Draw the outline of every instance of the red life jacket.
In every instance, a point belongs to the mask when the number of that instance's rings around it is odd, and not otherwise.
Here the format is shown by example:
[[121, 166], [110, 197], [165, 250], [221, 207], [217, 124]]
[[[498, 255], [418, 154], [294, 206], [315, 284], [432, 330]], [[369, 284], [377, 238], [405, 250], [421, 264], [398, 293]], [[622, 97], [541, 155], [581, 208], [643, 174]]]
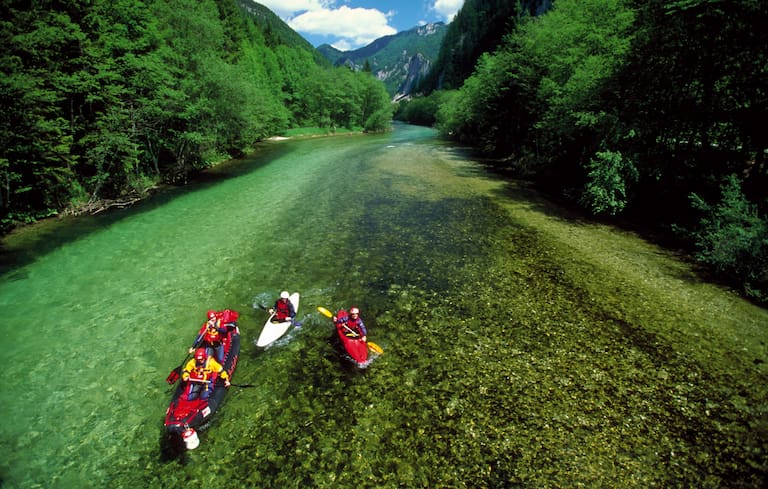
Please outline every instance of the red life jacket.
[[358, 317], [357, 319], [353, 319], [351, 316], [347, 316], [347, 326], [360, 336], [362, 336], [362, 331], [359, 325], [361, 321], [362, 320]]
[[190, 378], [196, 380], [201, 380], [203, 381], [208, 380], [208, 374], [212, 372], [210, 370], [206, 370], [205, 366], [195, 366], [190, 372]]
[[204, 336], [204, 341], [211, 345], [216, 345], [222, 341], [222, 335], [215, 329], [207, 329], [206, 333]]
[[288, 299], [281, 299], [276, 302], [275, 315], [278, 320], [285, 320], [290, 317], [291, 313], [290, 303]]
[[207, 323], [203, 327], [205, 328], [205, 332], [203, 336], [202, 340], [210, 345], [214, 346], [222, 342], [223, 338], [219, 330], [221, 323], [220, 319], [217, 318], [212, 326]]

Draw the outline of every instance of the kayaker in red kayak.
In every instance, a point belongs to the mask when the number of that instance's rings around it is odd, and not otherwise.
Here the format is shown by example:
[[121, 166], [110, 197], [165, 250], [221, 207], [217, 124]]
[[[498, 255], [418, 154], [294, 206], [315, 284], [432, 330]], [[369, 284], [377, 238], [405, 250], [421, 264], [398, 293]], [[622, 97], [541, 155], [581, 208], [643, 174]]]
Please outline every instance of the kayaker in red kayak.
[[367, 331], [362, 319], [360, 316], [359, 308], [352, 306], [349, 311], [349, 315], [339, 319], [336, 315], [332, 317], [333, 322], [337, 324], [340, 323], [344, 328], [346, 336], [356, 338], [360, 337], [363, 342], [367, 341]]
[[274, 307], [268, 310], [269, 314], [274, 314], [272, 321], [275, 322], [283, 322], [295, 319], [296, 312], [293, 305], [289, 299], [290, 295], [286, 290], [280, 293], [280, 298], [276, 300]]
[[189, 383], [186, 396], [188, 400], [193, 400], [198, 398], [204, 400], [209, 397], [213, 389], [213, 385], [217, 375], [225, 380], [225, 386], [229, 388], [230, 384], [227, 371], [212, 357], [208, 356], [205, 348], [198, 348], [195, 352], [194, 358], [189, 361], [184, 368], [182, 375], [182, 380]]

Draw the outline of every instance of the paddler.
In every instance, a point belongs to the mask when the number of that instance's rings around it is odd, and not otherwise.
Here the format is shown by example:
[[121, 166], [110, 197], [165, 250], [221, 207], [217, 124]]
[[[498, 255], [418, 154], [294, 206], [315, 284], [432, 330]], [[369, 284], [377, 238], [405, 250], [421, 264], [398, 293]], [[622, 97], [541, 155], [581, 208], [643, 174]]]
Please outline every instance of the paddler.
[[277, 322], [293, 321], [296, 315], [295, 309], [289, 298], [290, 296], [288, 291], [282, 291], [279, 299], [277, 299], [273, 307], [268, 310], [269, 314], [274, 314], [272, 321]]
[[205, 348], [198, 348], [195, 352], [194, 358], [189, 361], [185, 366], [182, 375], [182, 380], [188, 382], [187, 399], [192, 400], [199, 398], [203, 400], [207, 399], [213, 390], [213, 383], [217, 375], [224, 379], [226, 388], [230, 386], [229, 376], [223, 366], [216, 361], [213, 357], [208, 356]]
[[349, 315], [340, 319], [335, 316], [331, 317], [335, 324], [341, 323], [347, 337], [361, 337], [362, 341], [367, 341], [367, 331], [362, 319], [360, 316], [360, 310], [354, 306], [349, 309]]
[[224, 349], [223, 340], [228, 332], [227, 325], [222, 324], [222, 314], [212, 310], [208, 310], [206, 315], [207, 320], [201, 328], [200, 332], [187, 353], [192, 354], [197, 348], [202, 347], [211, 349], [215, 354], [216, 358], [219, 363], [223, 363], [224, 359]]

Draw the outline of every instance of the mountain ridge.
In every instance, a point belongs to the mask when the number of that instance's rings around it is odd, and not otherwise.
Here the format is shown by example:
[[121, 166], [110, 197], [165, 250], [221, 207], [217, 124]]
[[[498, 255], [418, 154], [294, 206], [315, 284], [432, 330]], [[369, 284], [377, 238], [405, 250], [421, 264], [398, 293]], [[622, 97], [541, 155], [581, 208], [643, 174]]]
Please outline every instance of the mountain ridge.
[[384, 83], [388, 93], [396, 100], [407, 98], [420, 81], [429, 71], [438, 54], [448, 26], [442, 22], [427, 24], [377, 39], [365, 46], [354, 50], [341, 51], [326, 43], [316, 48], [327, 60], [336, 66], [346, 65], [355, 70], [361, 70], [368, 66], [373, 74]]

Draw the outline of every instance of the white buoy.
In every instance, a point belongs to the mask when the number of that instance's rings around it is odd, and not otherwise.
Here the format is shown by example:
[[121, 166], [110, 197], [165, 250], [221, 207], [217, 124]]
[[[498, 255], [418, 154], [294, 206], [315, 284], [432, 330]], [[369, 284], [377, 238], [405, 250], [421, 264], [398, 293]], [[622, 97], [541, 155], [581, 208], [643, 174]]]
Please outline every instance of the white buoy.
[[200, 442], [199, 438], [195, 430], [190, 427], [183, 432], [182, 437], [187, 449], [190, 450], [194, 450], [199, 446]]

